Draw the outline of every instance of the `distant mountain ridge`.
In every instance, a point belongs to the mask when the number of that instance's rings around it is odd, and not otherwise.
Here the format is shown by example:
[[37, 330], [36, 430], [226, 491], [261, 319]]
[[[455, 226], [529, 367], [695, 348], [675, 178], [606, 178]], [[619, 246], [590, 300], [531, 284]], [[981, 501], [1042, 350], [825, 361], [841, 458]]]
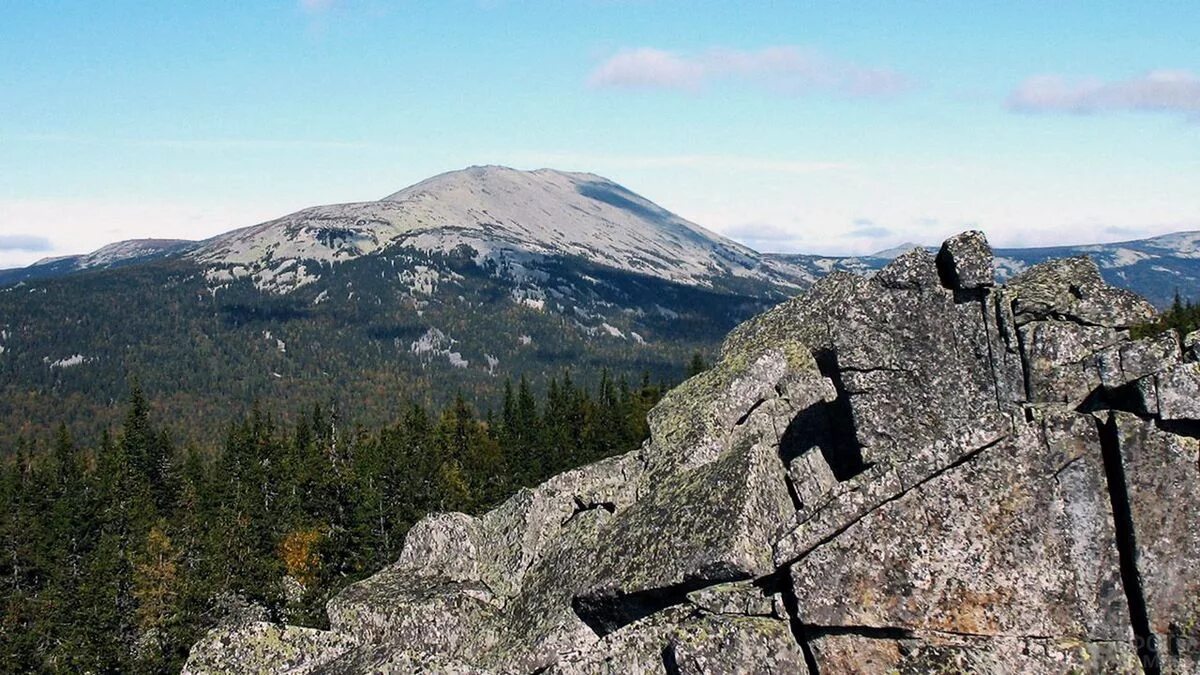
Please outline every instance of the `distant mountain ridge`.
[[750, 249], [714, 234], [599, 176], [546, 170], [526, 172], [498, 167], [474, 167], [430, 179], [377, 201], [314, 207], [200, 242], [132, 242], [0, 275], [0, 434], [43, 433], [60, 419], [63, 400], [73, 400], [72, 432], [94, 434], [135, 377], [150, 397], [199, 435], [225, 424], [229, 410], [261, 399], [285, 406], [284, 414], [337, 398], [364, 424], [385, 424], [405, 398], [438, 405], [459, 391], [481, 409], [496, 405], [505, 379], [526, 376], [537, 389], [569, 367], [582, 384], [608, 370], [615, 378], [675, 380], [695, 352], [709, 352], [731, 327], [800, 289]]
[[[908, 243], [865, 256], [760, 253], [677, 216], [610, 180], [594, 174], [543, 169], [523, 171], [497, 166], [476, 166], [435, 176], [375, 201], [310, 207], [280, 218], [199, 241], [144, 239], [116, 242], [91, 253], [43, 260], [25, 268], [0, 270], [0, 285], [99, 268], [103, 269], [170, 257], [185, 257], [203, 265], [211, 288], [218, 289], [233, 281], [247, 277], [261, 290], [281, 294], [317, 280], [321, 268], [400, 247], [441, 256], [470, 248], [473, 262], [505, 270], [516, 280], [535, 280], [537, 261], [556, 256], [574, 256], [609, 268], [707, 288], [749, 284], [787, 291], [801, 290], [834, 269], [868, 274], [917, 244]], [[1038, 261], [1083, 254], [1095, 259], [1108, 282], [1133, 289], [1163, 307], [1177, 291], [1188, 296], [1200, 290], [1200, 230], [1116, 243], [997, 249], [995, 264], [1001, 282]]]
[[[1053, 259], [1085, 255], [1095, 260], [1107, 283], [1135, 290], [1161, 308], [1168, 305], [1177, 291], [1186, 298], [1200, 295], [1200, 231], [1184, 231], [1144, 239], [1110, 243], [1026, 248], [996, 248], [994, 262], [997, 278], [1001, 283], [1033, 265]], [[917, 246], [909, 244], [866, 256], [825, 256], [802, 254], [763, 254], [764, 261], [782, 275], [805, 287], [834, 269], [866, 274], [880, 269], [898, 254]]]
[[[731, 327], [805, 289], [832, 269], [869, 273], [886, 264], [887, 256], [845, 257], [763, 254], [706, 230], [593, 173], [475, 167], [431, 178], [377, 201], [314, 207], [202, 241], [136, 240], [0, 273], [0, 444], [23, 434], [45, 434], [71, 410], [67, 424], [76, 434], [90, 434], [112, 422], [112, 401], [123, 399], [133, 378], [164, 411], [188, 422], [192, 440], [205, 443], [233, 409], [267, 399], [294, 411], [337, 398], [364, 424], [385, 424], [405, 398], [438, 405], [460, 391], [481, 409], [496, 405], [505, 379], [526, 376], [537, 389], [568, 368], [583, 380], [607, 370], [616, 377], [674, 380], [696, 351], [710, 355]], [[1166, 305], [1177, 288], [1193, 295], [1200, 275], [1200, 232], [1120, 244], [998, 251], [997, 270], [1001, 278], [1048, 257], [1093, 255], [1108, 279]]]

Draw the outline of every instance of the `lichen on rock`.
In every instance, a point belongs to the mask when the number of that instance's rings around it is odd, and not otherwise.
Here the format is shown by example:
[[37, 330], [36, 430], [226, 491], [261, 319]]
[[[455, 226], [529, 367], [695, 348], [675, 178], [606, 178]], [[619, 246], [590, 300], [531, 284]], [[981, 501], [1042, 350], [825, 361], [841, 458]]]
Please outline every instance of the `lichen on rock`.
[[397, 564], [340, 592], [328, 605], [330, 632], [255, 622], [218, 628], [193, 648], [186, 672], [676, 673], [1200, 672], [1200, 527], [1200, 379], [1193, 342], [1168, 334], [1133, 341], [1129, 330], [1154, 312], [1142, 298], [1107, 285], [1086, 257], [1046, 262], [995, 286], [991, 253], [982, 233], [968, 232], [948, 240], [937, 254], [914, 248], [870, 278], [840, 272], [733, 330], [715, 366], [674, 389], [649, 415], [651, 439], [637, 451], [561, 474], [481, 515], [433, 514], [411, 528]]

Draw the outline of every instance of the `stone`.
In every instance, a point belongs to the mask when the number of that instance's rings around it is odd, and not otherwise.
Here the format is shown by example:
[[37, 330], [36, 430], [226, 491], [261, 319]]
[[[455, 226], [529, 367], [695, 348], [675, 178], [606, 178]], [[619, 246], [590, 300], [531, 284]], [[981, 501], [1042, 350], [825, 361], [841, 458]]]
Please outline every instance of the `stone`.
[[396, 564], [345, 589], [328, 602], [329, 631], [242, 620], [212, 630], [191, 652], [184, 672], [407, 673], [921, 673], [1200, 672], [1200, 401], [1200, 371], [1193, 335], [1180, 344], [1173, 332], [1133, 340], [1134, 327], [1153, 318], [1153, 307], [1133, 294], [1109, 287], [1088, 258], [1049, 261], [1031, 268], [1003, 286], [994, 286], [991, 252], [982, 233], [968, 232], [946, 241], [936, 256], [921, 248], [904, 253], [871, 278], [834, 272], [808, 290], [732, 330], [714, 367], [673, 389], [649, 415], [650, 438], [640, 449], [560, 474], [482, 514], [433, 514], [412, 526]]
[[771, 618], [753, 617], [706, 617], [684, 623], [672, 637], [663, 654], [667, 672], [682, 675], [712, 675], [730, 673], [760, 673], [764, 675], [789, 675], [808, 671], [803, 650], [795, 640], [786, 621]]
[[1157, 375], [1155, 382], [1155, 390], [1159, 416], [1165, 420], [1200, 420], [1200, 363], [1192, 362], [1179, 364]]
[[267, 622], [257, 621], [212, 631], [193, 647], [191, 656], [182, 671], [186, 675], [213, 675], [229, 673], [309, 673], [349, 651], [356, 644], [352, 638], [332, 632], [292, 626], [281, 626]]
[[1131, 638], [1097, 428], [1091, 416], [1070, 413], [1036, 420], [1013, 436], [970, 455], [967, 460], [933, 476], [872, 511], [791, 565], [790, 573], [800, 621], [811, 626], [854, 626], [996, 636], [1049, 635], [1111, 641]]
[[1102, 385], [1101, 375], [1094, 366], [1098, 352], [1111, 348], [1122, 340], [1122, 336], [1114, 329], [1104, 326], [1085, 326], [1066, 321], [1036, 321], [1018, 327], [1026, 369], [1028, 385], [1032, 393], [1031, 402], [1042, 403], [1060, 403], [1072, 407], [1077, 406]]
[[1183, 336], [1182, 343], [1184, 358], [1188, 361], [1195, 361], [1200, 360], [1200, 355], [1197, 348], [1200, 346], [1200, 331], [1193, 331]]
[[1174, 331], [1166, 331], [1155, 336], [1127, 342], [1123, 342], [1096, 353], [1096, 363], [1100, 376], [1101, 383], [1105, 388], [1114, 389], [1119, 388], [1129, 383], [1155, 374], [1181, 361], [1181, 352], [1179, 342]]
[[788, 494], [776, 449], [765, 443], [748, 441], [734, 448], [717, 461], [668, 480], [608, 524], [602, 535], [606, 545], [593, 561], [595, 582], [576, 596], [575, 611], [602, 634], [635, 619], [671, 597], [672, 590], [678, 589], [677, 600], [691, 587], [759, 577], [774, 572], [771, 545], [794, 508]]
[[946, 287], [957, 290], [971, 290], [994, 286], [995, 279], [993, 253], [984, 234], [979, 231], [968, 231], [955, 236], [944, 242], [936, 258], [936, 263], [943, 283]]
[[703, 614], [720, 615], [758, 616], [784, 618], [776, 615], [775, 602], [762, 586], [750, 581], [742, 581], [705, 587], [687, 594], [687, 601]]
[[920, 248], [914, 248], [898, 256], [875, 275], [874, 281], [885, 288], [894, 289], [913, 289], [936, 285], [938, 281], [938, 274], [934, 257], [928, 252]]
[[435, 576], [454, 581], [476, 581], [480, 579], [477, 560], [476, 539], [477, 521], [469, 515], [460, 513], [445, 513], [428, 516], [412, 526], [407, 535], [396, 567], [419, 577]]
[[1033, 266], [1008, 282], [1006, 290], [1011, 301], [1013, 314], [1019, 324], [1037, 320], [1060, 320], [1095, 326], [1123, 329], [1147, 322], [1154, 318], [1155, 310], [1149, 302], [1132, 292], [1107, 285], [1103, 280], [1094, 261], [1083, 256], [1049, 261]]
[[1192, 436], [1169, 433], [1154, 422], [1123, 412], [1113, 412], [1107, 421], [1107, 431], [1123, 477], [1128, 498], [1129, 538], [1125, 543], [1136, 562], [1144, 613], [1148, 628], [1154, 639], [1153, 652], [1164, 672], [1200, 673], [1200, 548], [1200, 440]]
[[1085, 642], [1077, 640], [1049, 638], [995, 637], [983, 638], [950, 634], [920, 633], [897, 636], [868, 636], [849, 633], [820, 636], [811, 641], [811, 650], [821, 675], [919, 675], [927, 673], [981, 673], [1043, 675], [1060, 675], [1064, 673], [1081, 673], [1139, 675], [1143, 672], [1142, 664], [1132, 644], [1117, 642]]

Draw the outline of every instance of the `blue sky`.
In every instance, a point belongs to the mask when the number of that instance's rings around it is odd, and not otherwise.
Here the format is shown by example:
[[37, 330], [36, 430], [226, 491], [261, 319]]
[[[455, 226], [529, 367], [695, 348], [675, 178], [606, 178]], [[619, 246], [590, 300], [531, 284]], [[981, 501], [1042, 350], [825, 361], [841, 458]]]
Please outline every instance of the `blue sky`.
[[647, 0], [301, 0], [161, 3], [0, 0], [0, 265], [24, 264], [43, 256], [85, 251], [117, 239], [151, 236], [201, 238], [319, 203], [375, 199], [435, 173], [485, 163], [591, 171], [603, 174], [694, 221], [765, 250], [861, 254], [907, 241], [930, 243], [965, 227], [982, 227], [996, 245], [1022, 245], [1117, 240], [1200, 226], [1200, 2], [726, 2]]

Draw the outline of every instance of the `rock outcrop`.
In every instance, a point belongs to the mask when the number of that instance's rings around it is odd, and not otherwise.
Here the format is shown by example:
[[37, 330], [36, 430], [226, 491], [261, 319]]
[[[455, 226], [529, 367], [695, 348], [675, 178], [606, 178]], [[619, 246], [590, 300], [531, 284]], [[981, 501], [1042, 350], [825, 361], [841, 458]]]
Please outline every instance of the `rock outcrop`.
[[1002, 287], [993, 286], [991, 252], [982, 234], [973, 231], [948, 240], [937, 257], [915, 248], [869, 279], [835, 272], [810, 290], [733, 330], [715, 367], [678, 387], [650, 414], [651, 438], [640, 450], [557, 476], [480, 517], [439, 513], [414, 526], [396, 565], [344, 591], [328, 604], [331, 631], [253, 624], [218, 629], [194, 647], [185, 672], [716, 673], [1125, 672], [1200, 673], [1200, 366], [1172, 333], [1134, 341], [1129, 329], [1153, 316], [1148, 302], [1103, 283], [1094, 264], [1083, 258], [1042, 263]]

